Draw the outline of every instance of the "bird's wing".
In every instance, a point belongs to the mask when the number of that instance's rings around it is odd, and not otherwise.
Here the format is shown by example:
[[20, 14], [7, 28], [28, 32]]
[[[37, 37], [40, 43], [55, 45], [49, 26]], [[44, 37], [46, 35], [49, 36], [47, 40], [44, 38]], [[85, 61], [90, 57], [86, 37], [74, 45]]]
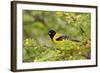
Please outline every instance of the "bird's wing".
[[56, 41], [61, 41], [65, 38], [62, 36], [60, 36], [56, 38]]
[[68, 40], [72, 39], [68, 36], [60, 36], [55, 39], [58, 41], [62, 41], [64, 38], [64, 40]]
[[65, 41], [66, 40], [70, 40], [76, 42], [81, 42], [78, 40], [76, 40], [71, 37], [67, 36], [64, 36]]
[[64, 36], [62, 37], [66, 40], [70, 40], [73, 39], [69, 36]]

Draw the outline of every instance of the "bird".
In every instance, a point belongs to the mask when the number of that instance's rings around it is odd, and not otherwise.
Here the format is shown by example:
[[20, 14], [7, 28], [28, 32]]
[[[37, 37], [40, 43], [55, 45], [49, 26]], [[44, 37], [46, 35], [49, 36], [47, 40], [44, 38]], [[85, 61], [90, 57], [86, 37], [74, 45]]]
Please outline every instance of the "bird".
[[79, 40], [75, 40], [70, 37], [71, 36], [66, 36], [62, 35], [59, 33], [53, 30], [49, 30], [48, 34], [49, 34], [50, 37], [53, 42], [60, 45], [61, 44], [66, 40], [74, 41], [75, 42], [81, 42]]

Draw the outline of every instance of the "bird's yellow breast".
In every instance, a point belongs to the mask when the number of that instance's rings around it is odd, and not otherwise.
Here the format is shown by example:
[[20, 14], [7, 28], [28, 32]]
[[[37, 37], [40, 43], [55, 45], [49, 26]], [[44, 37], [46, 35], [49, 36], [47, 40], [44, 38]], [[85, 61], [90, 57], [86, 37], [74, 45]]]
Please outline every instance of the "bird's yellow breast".
[[60, 36], [62, 36], [58, 33], [56, 33], [53, 38], [54, 43], [58, 44], [62, 44], [64, 41], [64, 39], [59, 41], [55, 40]]

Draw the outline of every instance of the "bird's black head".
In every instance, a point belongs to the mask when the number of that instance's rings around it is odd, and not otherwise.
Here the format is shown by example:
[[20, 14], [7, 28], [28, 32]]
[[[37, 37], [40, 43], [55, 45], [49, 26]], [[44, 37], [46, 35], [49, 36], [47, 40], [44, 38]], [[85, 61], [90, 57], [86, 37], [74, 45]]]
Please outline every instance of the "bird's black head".
[[53, 39], [53, 38], [56, 33], [54, 30], [50, 30], [48, 33], [51, 39]]

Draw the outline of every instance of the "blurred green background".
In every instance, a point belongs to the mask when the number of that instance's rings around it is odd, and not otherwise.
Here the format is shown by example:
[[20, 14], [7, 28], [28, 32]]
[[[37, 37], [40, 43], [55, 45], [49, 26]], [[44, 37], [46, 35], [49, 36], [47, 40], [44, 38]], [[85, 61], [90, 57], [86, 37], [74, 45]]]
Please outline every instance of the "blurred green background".
[[[23, 47], [23, 62], [39, 62], [54, 61], [77, 60], [83, 60], [90, 59], [91, 49], [90, 44], [91, 46], [91, 33], [91, 14], [89, 13], [70, 12], [52, 11], [43, 11], [27, 10], [23, 10], [22, 14], [23, 14]], [[79, 43], [71, 41], [69, 41], [65, 42], [62, 46], [57, 45], [54, 43], [53, 43], [48, 34], [48, 31], [51, 30], [51, 29], [64, 35], [70, 36], [76, 39], [81, 41]]]

